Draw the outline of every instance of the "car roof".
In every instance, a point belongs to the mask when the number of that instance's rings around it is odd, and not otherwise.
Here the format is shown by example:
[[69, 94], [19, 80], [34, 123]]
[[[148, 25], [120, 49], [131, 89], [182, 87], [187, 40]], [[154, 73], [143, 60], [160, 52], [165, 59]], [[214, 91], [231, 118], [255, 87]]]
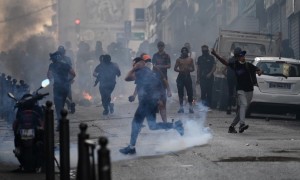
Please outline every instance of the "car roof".
[[300, 63], [300, 60], [290, 58], [278, 57], [257, 57], [253, 60], [256, 61], [268, 61], [272, 62], [276, 61], [280, 61], [292, 63]]

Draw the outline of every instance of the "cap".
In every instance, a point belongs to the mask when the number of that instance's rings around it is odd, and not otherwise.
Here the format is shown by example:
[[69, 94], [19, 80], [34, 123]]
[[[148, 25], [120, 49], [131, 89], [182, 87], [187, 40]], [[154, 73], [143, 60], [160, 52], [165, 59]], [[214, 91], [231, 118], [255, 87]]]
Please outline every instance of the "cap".
[[239, 54], [240, 58], [241, 57], [245, 56], [247, 52], [245, 51], [241, 51]]
[[242, 51], [243, 50], [239, 47], [236, 47], [234, 50], [233, 54], [235, 55], [239, 55]]
[[146, 54], [145, 53], [142, 57], [142, 58], [144, 61], [148, 60], [152, 60], [151, 59], [150, 55]]

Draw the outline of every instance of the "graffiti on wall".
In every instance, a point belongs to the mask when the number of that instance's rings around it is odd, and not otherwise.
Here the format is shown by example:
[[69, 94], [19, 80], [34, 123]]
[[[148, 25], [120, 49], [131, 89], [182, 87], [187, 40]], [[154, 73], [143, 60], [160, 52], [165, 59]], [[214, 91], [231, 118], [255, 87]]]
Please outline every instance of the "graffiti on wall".
[[95, 23], [111, 23], [122, 22], [124, 13], [125, 1], [123, 0], [86, 0], [86, 11], [90, 22]]

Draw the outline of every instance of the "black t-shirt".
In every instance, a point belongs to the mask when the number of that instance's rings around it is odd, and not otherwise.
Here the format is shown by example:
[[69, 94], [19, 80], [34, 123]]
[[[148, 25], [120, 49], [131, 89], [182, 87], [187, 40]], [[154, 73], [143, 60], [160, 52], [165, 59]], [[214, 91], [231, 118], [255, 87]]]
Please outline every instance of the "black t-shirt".
[[49, 70], [50, 72], [51, 70], [54, 81], [54, 86], [68, 86], [70, 83], [69, 76], [68, 76], [71, 69], [71, 66], [68, 64], [61, 62], [54, 62], [56, 63], [51, 63], [49, 67]]
[[254, 89], [253, 87], [256, 82], [256, 72], [258, 69], [257, 67], [252, 64], [247, 62], [243, 64], [242, 64], [238, 61], [232, 61], [234, 62], [229, 62], [228, 65], [231, 69], [232, 68], [235, 73], [237, 81], [237, 90], [242, 90], [246, 92], [253, 91]]
[[[232, 81], [236, 81], [236, 77], [235, 72], [232, 68], [227, 68], [227, 79]], [[235, 57], [231, 57], [228, 62], [229, 63], [235, 63], [233, 62], [237, 61]]]
[[210, 72], [211, 72], [212, 69], [215, 64], [215, 61], [213, 56], [209, 55], [201, 55], [203, 56], [199, 56], [197, 62], [198, 68], [200, 72], [200, 77], [206, 77], [206, 75]]
[[102, 63], [97, 66], [94, 71], [94, 72], [98, 73], [98, 77], [97, 77], [100, 83], [100, 86], [107, 85], [114, 85], [116, 82], [116, 76], [120, 76], [121, 74], [120, 70], [117, 64], [115, 63], [109, 62], [111, 63]]

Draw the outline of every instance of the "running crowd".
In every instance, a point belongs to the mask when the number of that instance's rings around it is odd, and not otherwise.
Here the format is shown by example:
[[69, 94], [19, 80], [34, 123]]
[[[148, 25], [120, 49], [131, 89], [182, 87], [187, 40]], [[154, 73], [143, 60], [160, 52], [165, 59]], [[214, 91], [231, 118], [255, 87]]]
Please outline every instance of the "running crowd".
[[[229, 133], [237, 133], [235, 126], [239, 123], [239, 133], [243, 133], [249, 126], [245, 121], [245, 113], [253, 94], [253, 86], [256, 85], [256, 72], [259, 76], [262, 73], [260, 69], [245, 60], [245, 56], [247, 52], [238, 47], [234, 49], [234, 56], [228, 60], [219, 56], [213, 48], [211, 52], [206, 44], [201, 47], [202, 54], [197, 58], [189, 43], [185, 43], [180, 51], [180, 55], [177, 55], [174, 67], [174, 72], [178, 73], [176, 80], [176, 84], [179, 101], [178, 113], [194, 113], [193, 103], [198, 100], [207, 107], [211, 107], [212, 103], [214, 75], [216, 68], [216, 63], [215, 58], [227, 67], [225, 74], [228, 78], [228, 95], [227, 114], [231, 114], [231, 107], [234, 106], [234, 100], [237, 96], [237, 107], [236, 116], [228, 130]], [[168, 74], [171, 64], [171, 60], [174, 54], [170, 56], [165, 50], [166, 44], [159, 40], [156, 44], [157, 51], [152, 55], [143, 52], [142, 45], [138, 51], [137, 56], [132, 58], [132, 66], [125, 76], [125, 81], [134, 81], [135, 85], [135, 89], [127, 99], [131, 102], [135, 101], [137, 96], [138, 106], [134, 115], [131, 126], [131, 133], [129, 146], [120, 149], [121, 154], [136, 154], [135, 146], [144, 121], [146, 118], [150, 130], [176, 130], [182, 137], [184, 134], [184, 129], [183, 124], [180, 120], [175, 122], [168, 122], [166, 106], [167, 98], [172, 96]], [[86, 76], [90, 76], [89, 67], [82, 67], [87, 65], [89, 48], [86, 44], [81, 43], [77, 54], [77, 58], [83, 61], [76, 61], [76, 68], [81, 70], [74, 71], [73, 54], [69, 52], [69, 45], [58, 47], [57, 51], [49, 54], [51, 62], [48, 68], [47, 76], [53, 83], [53, 94], [57, 123], [57, 131], [59, 130], [60, 112], [66, 103], [71, 112], [75, 113], [75, 104], [72, 99], [72, 84], [74, 81], [77, 73], [79, 77]], [[92, 76], [96, 79], [94, 86], [99, 86], [99, 90], [103, 107], [103, 115], [107, 115], [114, 112], [114, 107], [111, 96], [117, 82], [116, 78], [121, 76], [121, 72], [117, 63], [112, 61], [114, 54], [105, 54], [102, 49], [102, 44], [99, 40], [96, 45], [95, 56], [99, 59], [99, 63], [92, 72]], [[9, 120], [9, 110], [13, 107], [3, 108], [3, 104], [10, 100], [6, 96], [7, 92], [13, 92], [19, 97], [29, 92], [29, 87], [22, 80], [18, 86], [17, 81], [9, 76], [1, 75], [1, 116], [6, 116]], [[78, 78], [79, 87], [83, 88], [92, 83], [83, 78]], [[156, 122], [156, 116], [157, 112], [161, 115], [162, 122]], [[197, 99], [196, 92], [198, 88], [201, 93], [201, 99]]]
[[[243, 133], [250, 126], [245, 123], [245, 113], [253, 94], [253, 86], [256, 85], [256, 72], [259, 76], [262, 72], [259, 68], [245, 61], [245, 56], [247, 52], [239, 48], [234, 49], [234, 55], [231, 59], [227, 60], [219, 56], [213, 48], [210, 53], [208, 45], [201, 46], [202, 55], [198, 57], [196, 62], [194, 62], [195, 58], [191, 51], [190, 44], [186, 43], [181, 49], [179, 58], [177, 57], [174, 67], [174, 71], [178, 73], [176, 84], [178, 93], [179, 103], [178, 113], [185, 113], [184, 101], [186, 93], [188, 106], [188, 113], [194, 113], [193, 102], [196, 100], [195, 95], [196, 84], [200, 84], [201, 94], [201, 103], [207, 107], [211, 107], [212, 89], [216, 67], [216, 63], [215, 58], [227, 67], [228, 83], [231, 83], [228, 101], [228, 111], [230, 112], [233, 105], [233, 97], [237, 96], [238, 103], [236, 116], [228, 130], [229, 133], [237, 133], [235, 126], [239, 123], [239, 133]], [[167, 130], [174, 129], [182, 136], [184, 135], [184, 129], [183, 124], [180, 120], [175, 122], [168, 122], [166, 108], [167, 97], [172, 97], [168, 77], [168, 72], [171, 67], [171, 57], [165, 50], [165, 43], [160, 40], [157, 44], [157, 52], [153, 54], [152, 59], [149, 54], [142, 52], [132, 60], [132, 67], [125, 77], [125, 81], [134, 81], [136, 86], [134, 92], [127, 98], [130, 102], [135, 101], [137, 95], [138, 102], [138, 106], [134, 115], [131, 126], [131, 133], [129, 146], [120, 149], [121, 154], [136, 154], [135, 146], [137, 139], [146, 118], [150, 130], [158, 130], [163, 129]], [[76, 75], [68, 58], [63, 51], [63, 47], [59, 47], [57, 51], [49, 55], [52, 62], [49, 66], [48, 74], [48, 78], [54, 80], [53, 90], [54, 98], [54, 102], [57, 114], [58, 126], [59, 124], [60, 114], [58, 113], [63, 108], [67, 98], [71, 93], [71, 85]], [[114, 112], [114, 105], [111, 101], [111, 95], [114, 90], [116, 83], [116, 78], [121, 76], [121, 72], [117, 63], [113, 62], [110, 54], [101, 54], [99, 57], [99, 65], [93, 70], [93, 75], [96, 79], [94, 86], [99, 84], [99, 88], [103, 109], [103, 116]], [[160, 112], [162, 122], [156, 122], [156, 113]]]

